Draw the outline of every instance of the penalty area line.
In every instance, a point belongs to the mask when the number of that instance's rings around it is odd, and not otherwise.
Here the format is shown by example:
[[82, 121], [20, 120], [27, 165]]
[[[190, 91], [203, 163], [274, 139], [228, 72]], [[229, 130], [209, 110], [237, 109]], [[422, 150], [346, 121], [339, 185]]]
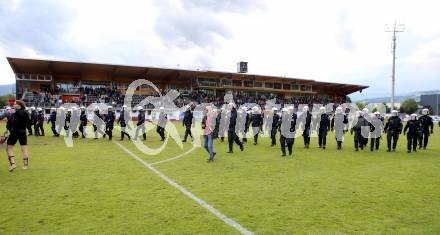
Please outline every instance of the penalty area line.
[[177, 189], [185, 195], [213, 214], [225, 223], [239, 231], [242, 234], [253, 235], [254, 233], [248, 230], [238, 223], [232, 219], [228, 217], [203, 200], [199, 198], [192, 193], [158, 170], [151, 164], [148, 163], [129, 150], [124, 146], [117, 142], [113, 142], [130, 156], [134, 159], [153, 172], [169, 184]]

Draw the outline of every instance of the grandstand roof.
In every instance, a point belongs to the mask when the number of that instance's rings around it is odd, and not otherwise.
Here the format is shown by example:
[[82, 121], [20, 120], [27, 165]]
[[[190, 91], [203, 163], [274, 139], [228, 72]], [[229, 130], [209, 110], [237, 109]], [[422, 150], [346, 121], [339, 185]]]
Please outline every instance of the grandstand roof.
[[80, 75], [85, 71], [99, 71], [109, 73], [111, 77], [127, 77], [135, 79], [152, 77], [159, 78], [189, 78], [197, 76], [200, 77], [210, 77], [236, 79], [245, 79], [262, 81], [285, 82], [293, 82], [304, 85], [312, 85], [314, 90], [330, 90], [337, 91], [337, 93], [345, 95], [368, 88], [368, 86], [361, 85], [323, 82], [307, 79], [253, 74], [228, 72], [205, 70], [192, 70], [182, 69], [124, 65], [81, 62], [34, 59], [17, 58], [7, 57], [8, 62], [15, 73], [50, 74], [61, 74]]

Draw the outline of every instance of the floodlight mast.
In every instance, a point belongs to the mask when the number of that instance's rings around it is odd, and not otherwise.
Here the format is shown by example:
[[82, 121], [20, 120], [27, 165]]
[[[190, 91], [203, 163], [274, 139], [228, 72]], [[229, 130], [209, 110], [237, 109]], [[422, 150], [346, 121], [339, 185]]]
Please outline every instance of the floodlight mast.
[[392, 25], [386, 25], [385, 30], [385, 32], [390, 32], [393, 34], [392, 37], [392, 52], [393, 56], [392, 63], [392, 82], [391, 101], [391, 110], [393, 110], [395, 105], [395, 70], [396, 50], [396, 33], [401, 32], [405, 31], [404, 30], [405, 25], [403, 24], [397, 24], [396, 22]]

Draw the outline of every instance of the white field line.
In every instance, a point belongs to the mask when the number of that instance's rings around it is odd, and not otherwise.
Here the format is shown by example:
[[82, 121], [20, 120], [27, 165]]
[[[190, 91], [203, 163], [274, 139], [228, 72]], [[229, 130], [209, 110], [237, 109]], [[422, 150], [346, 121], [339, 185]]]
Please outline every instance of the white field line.
[[150, 164], [146, 162], [135, 154], [119, 143], [117, 142], [113, 142], [117, 145], [129, 155], [134, 159], [138, 161], [148, 169], [155, 173], [169, 184], [174, 187], [180, 191], [185, 195], [213, 214], [224, 222], [237, 230], [242, 234], [253, 235], [254, 233], [248, 230], [242, 226], [232, 219], [223, 214], [212, 206], [206, 202], [199, 198], [189, 191], [158, 170]]
[[151, 163], [150, 164], [150, 165], [154, 165], [163, 163], [174, 160], [178, 159], [190, 153], [196, 149], [196, 148], [194, 144], [191, 149], [179, 155], [178, 156], [163, 160]]

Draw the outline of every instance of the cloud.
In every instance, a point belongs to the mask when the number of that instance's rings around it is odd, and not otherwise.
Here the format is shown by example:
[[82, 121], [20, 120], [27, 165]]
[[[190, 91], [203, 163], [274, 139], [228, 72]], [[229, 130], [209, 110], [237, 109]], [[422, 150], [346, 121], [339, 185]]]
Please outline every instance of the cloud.
[[[390, 34], [384, 32], [384, 25], [395, 20], [406, 24], [406, 32], [399, 34], [397, 58], [398, 93], [437, 85], [440, 50], [440, 18], [436, 1], [410, 2], [373, 0], [366, 3], [346, 1], [330, 2], [326, 1], [240, 0], [148, 0], [106, 1], [84, 0], [69, 1], [41, 0], [2, 0], [0, 6], [0, 57], [8, 56], [50, 58], [69, 60], [153, 66], [176, 67], [191, 69], [197, 68], [228, 71], [235, 71], [235, 63], [241, 60], [248, 61], [250, 73], [287, 76], [335, 82], [366, 84], [372, 86], [361, 95], [389, 93], [391, 64]], [[1, 59], [0, 64], [0, 83], [10, 83], [15, 80], [6, 59]], [[420, 80], [417, 84], [411, 85], [415, 77]]]
[[41, 0], [37, 1], [9, 1], [3, 2], [0, 6], [0, 19], [2, 19], [0, 26], [0, 42], [4, 45], [8, 45], [7, 51], [11, 51], [20, 50], [21, 47], [28, 47], [43, 54], [64, 54], [67, 48], [63, 46], [63, 43], [60, 39], [60, 35], [62, 35], [69, 23], [75, 18], [74, 12], [67, 5], [63, 4], [59, 1], [51, 0]]
[[159, 14], [156, 20], [155, 30], [164, 41], [167, 47], [171, 47], [176, 46], [185, 49], [193, 47], [200, 47], [213, 50], [220, 47], [220, 39], [232, 39], [233, 33], [225, 22], [223, 13], [231, 12], [237, 14], [245, 14], [254, 9], [263, 7], [263, 2], [259, 0], [255, 1], [247, 0], [226, 0], [222, 1], [208, 0], [186, 0], [182, 1], [162, 0], [155, 1]]

